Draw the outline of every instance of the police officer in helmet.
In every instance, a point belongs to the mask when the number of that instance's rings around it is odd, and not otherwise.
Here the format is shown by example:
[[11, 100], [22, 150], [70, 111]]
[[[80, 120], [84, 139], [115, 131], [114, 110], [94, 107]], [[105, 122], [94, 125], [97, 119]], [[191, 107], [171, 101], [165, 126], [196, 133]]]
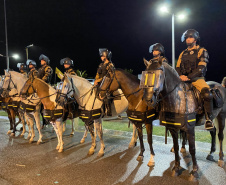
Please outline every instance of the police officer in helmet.
[[27, 76], [26, 67], [27, 66], [23, 63], [18, 63], [17, 66], [18, 69], [19, 67], [19, 72], [24, 75]]
[[164, 57], [165, 53], [165, 51], [163, 45], [159, 43], [156, 43], [152, 45], [149, 47], [149, 53], [152, 53], [153, 54], [153, 58], [150, 60], [153, 62], [164, 62], [168, 63], [168, 61], [166, 57]]
[[64, 65], [65, 72], [72, 75], [77, 75], [73, 68], [71, 67], [74, 66], [73, 62], [74, 61], [67, 57], [60, 60], [60, 62], [61, 65]]
[[209, 56], [207, 50], [204, 48], [199, 46], [199, 41], [200, 39], [199, 34], [196, 30], [192, 29], [188, 29], [188, 30], [184, 32], [181, 38], [181, 42], [186, 42], [187, 47], [180, 55], [177, 64], [176, 69], [179, 75], [181, 80], [185, 82], [188, 81], [192, 82], [192, 84], [200, 93], [200, 97], [202, 98], [203, 102], [206, 119], [205, 127], [208, 131], [214, 127], [212, 122], [213, 118], [213, 96], [210, 90], [210, 89], [209, 85], [205, 82], [205, 77], [204, 79], [207, 69], [207, 64], [209, 61]]
[[46, 82], [47, 83], [51, 83], [51, 79], [53, 72], [52, 68], [49, 66], [50, 62], [50, 59], [46, 56], [43, 54], [41, 54], [39, 58], [39, 59], [41, 62], [41, 66], [38, 71], [38, 78], [39, 78]]
[[[114, 66], [112, 62], [111, 61], [112, 56], [112, 52], [105, 48], [100, 48], [99, 50], [99, 54], [101, 58], [101, 62], [102, 61], [97, 70], [97, 73], [95, 78], [94, 85], [98, 85], [99, 86], [102, 81], [104, 76], [108, 73], [108, 70], [113, 69], [114, 69]], [[111, 107], [111, 103], [109, 99], [107, 98], [105, 98], [104, 101], [104, 103], [107, 109], [107, 114], [108, 116], [112, 116]]]
[[29, 69], [28, 77], [32, 82], [35, 77], [36, 79], [38, 75], [38, 71], [36, 69], [36, 62], [33, 60], [28, 59], [26, 62], [26, 66], [27, 65]]

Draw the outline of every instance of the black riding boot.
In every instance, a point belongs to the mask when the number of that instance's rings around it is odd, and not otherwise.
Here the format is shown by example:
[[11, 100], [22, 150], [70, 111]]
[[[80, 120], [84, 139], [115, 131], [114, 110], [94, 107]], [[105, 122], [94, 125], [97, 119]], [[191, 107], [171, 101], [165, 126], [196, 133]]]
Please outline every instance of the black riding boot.
[[111, 101], [109, 99], [105, 98], [104, 101], [107, 111], [107, 116], [112, 116], [111, 105]]
[[209, 130], [214, 128], [213, 121], [212, 123], [213, 117], [213, 96], [209, 89], [207, 88], [203, 88], [201, 92], [202, 97], [204, 104], [203, 103], [204, 107], [205, 114], [206, 120], [205, 125], [205, 129]]

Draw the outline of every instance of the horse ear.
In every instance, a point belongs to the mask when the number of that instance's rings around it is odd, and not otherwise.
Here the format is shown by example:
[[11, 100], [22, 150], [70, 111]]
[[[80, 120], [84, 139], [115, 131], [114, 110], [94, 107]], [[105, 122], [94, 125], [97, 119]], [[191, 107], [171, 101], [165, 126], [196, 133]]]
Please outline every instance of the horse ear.
[[150, 61], [151, 62], [147, 61], [144, 57], [143, 59], [144, 63], [146, 66], [147, 67], [151, 65], [153, 63]]

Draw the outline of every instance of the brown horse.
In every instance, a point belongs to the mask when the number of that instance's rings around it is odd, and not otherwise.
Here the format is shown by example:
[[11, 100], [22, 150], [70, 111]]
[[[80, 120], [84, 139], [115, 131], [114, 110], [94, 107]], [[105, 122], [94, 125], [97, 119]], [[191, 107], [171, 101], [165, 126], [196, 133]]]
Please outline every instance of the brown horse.
[[140, 80], [135, 76], [123, 70], [119, 69], [113, 71], [109, 71], [108, 76], [109, 74], [108, 78], [106, 75], [100, 87], [100, 94], [101, 98], [106, 96], [106, 92], [111, 94], [113, 92], [120, 88], [122, 89], [123, 95], [127, 98], [128, 102], [128, 107], [127, 114], [129, 119], [136, 127], [138, 131], [138, 135], [140, 142], [140, 152], [138, 157], [137, 158], [138, 162], [143, 160], [143, 154], [145, 150], [143, 140], [143, 133], [142, 129], [144, 123], [146, 128], [147, 133], [147, 137], [150, 148], [151, 157], [147, 165], [149, 166], [153, 166], [155, 164], [154, 159], [154, 152], [152, 144], [152, 132], [153, 128], [152, 123], [153, 120], [157, 119], [157, 113], [155, 109], [150, 109], [152, 108], [148, 107], [146, 102], [142, 99], [143, 95], [143, 90], [139, 88], [140, 82]]

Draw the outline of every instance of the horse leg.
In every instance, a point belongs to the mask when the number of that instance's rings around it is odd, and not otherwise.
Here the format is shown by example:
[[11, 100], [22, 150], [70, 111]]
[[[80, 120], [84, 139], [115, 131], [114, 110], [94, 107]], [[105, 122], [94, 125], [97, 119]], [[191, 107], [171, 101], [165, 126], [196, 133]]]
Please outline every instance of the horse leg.
[[96, 128], [97, 132], [98, 135], [100, 139], [101, 145], [100, 149], [98, 153], [98, 157], [100, 157], [104, 156], [105, 145], [103, 139], [103, 134], [102, 123], [102, 119], [100, 118], [95, 120], [94, 121], [94, 127]]
[[22, 130], [21, 136], [24, 136], [24, 134], [26, 131], [25, 122], [25, 118], [23, 114], [19, 112], [20, 117], [22, 122], [23, 128], [23, 132]]
[[28, 128], [28, 133], [27, 140], [30, 139], [31, 135], [31, 126], [30, 121], [31, 123], [31, 118], [27, 113], [23, 113], [25, 114], [25, 118]]
[[40, 144], [42, 142], [42, 138], [43, 136], [41, 130], [40, 114], [40, 110], [38, 109], [37, 109], [34, 114], [35, 122], [36, 122], [36, 126], [38, 130], [39, 134], [39, 138], [37, 142], [37, 144]]
[[188, 136], [189, 147], [189, 151], [191, 155], [193, 164], [193, 169], [190, 173], [190, 177], [189, 179], [190, 181], [197, 180], [199, 177], [198, 171], [198, 167], [196, 157], [195, 139], [195, 128], [194, 126], [190, 128], [188, 128], [187, 136]]
[[223, 145], [224, 133], [223, 133], [225, 126], [225, 115], [222, 113], [220, 113], [217, 118], [218, 120], [219, 127], [219, 131], [218, 135], [220, 148], [219, 155], [218, 166], [223, 167], [224, 165], [224, 161], [223, 157], [224, 157], [223, 149]]
[[138, 133], [137, 132], [136, 126], [133, 124], [133, 134], [128, 148], [132, 148], [136, 146], [137, 144]]
[[89, 131], [91, 136], [92, 142], [91, 148], [89, 150], [88, 155], [93, 155], [94, 153], [94, 151], [96, 147], [96, 135], [95, 137], [96, 133], [95, 134], [96, 130], [94, 127], [94, 124], [92, 124], [88, 126]]
[[15, 125], [16, 121], [15, 118], [16, 120], [16, 115], [14, 110], [12, 109], [10, 109], [12, 120], [13, 131], [10, 136], [15, 136], [16, 128], [16, 123]]
[[150, 159], [147, 165], [150, 167], [155, 165], [154, 156], [155, 154], [153, 148], [153, 142], [152, 138], [153, 128], [152, 123], [148, 123], [150, 124], [146, 124], [147, 138], [149, 144], [151, 157], [150, 158]]
[[175, 158], [175, 162], [174, 166], [172, 170], [173, 171], [172, 176], [176, 176], [180, 175], [180, 162], [179, 151], [178, 136], [178, 130], [174, 129], [172, 129], [170, 128], [169, 130], [171, 134], [173, 139]]
[[[29, 143], [32, 143], [34, 139], [35, 135], [34, 126], [34, 116], [33, 115], [29, 115], [30, 119], [29, 122], [30, 122], [31, 136], [29, 140]], [[31, 116], [31, 117], [30, 118], [30, 116]]]
[[58, 142], [56, 149], [57, 150], [59, 150], [61, 142], [60, 144], [60, 141], [58, 129], [56, 122], [52, 123], [51, 121], [53, 127], [55, 131], [57, 136]]
[[182, 146], [180, 152], [182, 153], [186, 153], [186, 148], [185, 147], [187, 139], [187, 135], [186, 132], [181, 130], [182, 140]]
[[143, 140], [143, 134], [142, 125], [141, 123], [138, 127], [137, 125], [138, 134], [140, 142], [140, 152], [138, 158], [137, 156], [137, 161], [143, 161], [143, 154], [145, 150]]
[[70, 136], [73, 136], [74, 135], [75, 127], [74, 129], [75, 124], [74, 123], [74, 119], [73, 118], [71, 119], [72, 125], [72, 130], [70, 134]]
[[214, 161], [213, 153], [216, 151], [216, 129], [214, 126], [214, 128], [210, 130], [211, 140], [211, 150], [207, 157], [206, 158], [207, 160]]
[[7, 133], [7, 134], [11, 134], [11, 130], [13, 129], [12, 120], [11, 111], [10, 113], [9, 109], [7, 109], [8, 117], [8, 118], [10, 122], [10, 128]]
[[56, 123], [58, 131], [58, 135], [59, 141], [58, 139], [59, 144], [59, 148], [58, 152], [63, 152], [63, 145], [64, 143], [62, 138], [64, 137], [62, 137], [63, 133], [63, 126], [62, 121], [56, 121]]
[[85, 137], [86, 139], [88, 131], [88, 127], [89, 126], [85, 125], [85, 129], [82, 139], [80, 141], [81, 144], [85, 142]]

